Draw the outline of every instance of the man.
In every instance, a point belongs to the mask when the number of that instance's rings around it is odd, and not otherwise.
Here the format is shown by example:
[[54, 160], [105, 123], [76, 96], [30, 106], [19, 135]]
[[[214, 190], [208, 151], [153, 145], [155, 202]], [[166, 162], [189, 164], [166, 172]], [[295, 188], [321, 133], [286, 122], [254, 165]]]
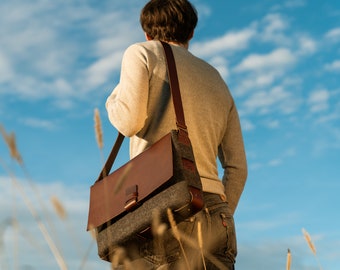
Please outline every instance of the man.
[[[196, 244], [198, 221], [201, 225], [203, 241], [206, 256], [202, 259], [197, 247], [184, 243], [185, 257], [178, 243], [167, 231], [165, 238], [165, 253], [159, 254], [151, 244], [140, 244], [137, 257], [130, 255], [137, 269], [187, 269], [189, 264], [190, 269], [233, 269], [237, 252], [233, 216], [244, 187], [247, 175], [247, 166], [240, 124], [236, 106], [227, 86], [215, 68], [190, 53], [188, 48], [197, 23], [197, 12], [188, 0], [150, 0], [141, 11], [140, 22], [148, 41], [131, 45], [124, 53], [122, 64], [120, 81], [105, 103], [111, 123], [122, 133], [130, 138], [130, 154], [133, 158], [177, 126], [169, 88], [165, 58], [160, 40], [170, 44], [174, 54], [187, 126], [203, 188], [205, 205], [203, 210], [190, 219], [178, 224], [178, 228]], [[218, 177], [217, 157], [221, 163], [224, 173], [222, 181]]]

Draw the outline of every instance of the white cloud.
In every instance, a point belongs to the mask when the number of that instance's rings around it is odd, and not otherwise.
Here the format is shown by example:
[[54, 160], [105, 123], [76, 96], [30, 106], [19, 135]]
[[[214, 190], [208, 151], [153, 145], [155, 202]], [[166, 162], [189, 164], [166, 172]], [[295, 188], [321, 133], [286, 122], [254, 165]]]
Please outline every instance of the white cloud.
[[199, 20], [198, 24], [199, 23], [205, 19], [205, 17], [209, 17], [212, 13], [211, 7], [206, 4], [208, 3], [198, 3], [196, 4], [194, 0], [193, 3], [198, 13]]
[[280, 159], [272, 159], [274, 160], [270, 160], [268, 163], [269, 166], [271, 167], [275, 167], [280, 165], [281, 163], [282, 165], [282, 160]]
[[297, 51], [297, 55], [305, 55], [314, 53], [317, 49], [317, 43], [311, 38], [303, 35], [298, 38], [299, 47]]
[[296, 149], [292, 147], [287, 149], [286, 149], [284, 153], [283, 154], [284, 157], [292, 157], [296, 155]]
[[209, 61], [211, 65], [215, 67], [219, 72], [224, 79], [227, 79], [229, 76], [229, 72], [227, 60], [224, 57], [216, 56]]
[[265, 35], [267, 35], [271, 36], [273, 33], [282, 31], [286, 29], [287, 29], [288, 25], [286, 20], [283, 19], [282, 15], [277, 13], [272, 13], [274, 14], [269, 14], [264, 17], [263, 22], [265, 24], [264, 31]]
[[262, 19], [262, 20], [260, 24], [262, 29], [259, 32], [259, 37], [262, 41], [267, 42], [273, 42], [281, 46], [284, 45], [288, 45], [290, 42], [290, 38], [285, 35], [284, 31], [289, 28], [289, 21], [280, 14], [278, 13], [272, 13], [267, 15]]
[[203, 42], [195, 42], [190, 46], [190, 50], [196, 55], [200, 57], [205, 57], [217, 54], [223, 52], [229, 52], [241, 50], [247, 48], [249, 45], [249, 43], [256, 33], [256, 31], [253, 26], [248, 27], [250, 28], [246, 28], [239, 31], [234, 31], [228, 32], [224, 35], [215, 39]]
[[340, 131], [337, 127], [332, 129], [328, 129], [326, 132], [331, 136], [327, 137], [319, 138], [314, 140], [314, 142], [312, 146], [312, 150], [311, 152], [313, 156], [318, 157], [328, 157], [327, 153], [331, 151], [338, 151], [340, 148]]
[[84, 85], [85, 89], [93, 89], [98, 86], [108, 81], [109, 77], [113, 74], [114, 70], [118, 70], [121, 64], [122, 52], [118, 51], [120, 52], [117, 52], [101, 58], [90, 66], [86, 71], [84, 76], [85, 81], [86, 81]]
[[[3, 41], [2, 45], [7, 54], [11, 59], [16, 68], [17, 72], [30, 73], [36, 72], [40, 75], [53, 75], [63, 71], [65, 67], [69, 62], [68, 59], [72, 59], [73, 51], [69, 41], [61, 38], [60, 34], [64, 26], [59, 15], [61, 15], [56, 9], [53, 13], [53, 8], [58, 8], [52, 5], [47, 5], [40, 1], [34, 5], [22, 3], [18, 5], [6, 3], [8, 11], [0, 20], [2, 24], [8, 26], [0, 29], [2, 36], [7, 36]], [[64, 23], [73, 23], [68, 18], [64, 18]]]
[[328, 109], [329, 107], [328, 100], [329, 102], [330, 95], [329, 91], [325, 89], [320, 89], [322, 90], [318, 90], [311, 92], [308, 98], [308, 103], [310, 107], [310, 111], [313, 112], [318, 112], [323, 111]]
[[325, 69], [328, 71], [330, 71], [339, 72], [340, 70], [340, 60], [334, 60], [334, 61], [330, 63], [325, 65]]
[[[123, 5], [121, 1], [108, 4], [102, 3], [106, 8], [85, 2], [75, 4], [67, 2], [63, 3], [38, 1], [33, 5], [23, 2], [18, 5], [16, 1], [10, 2], [1, 2], [0, 7], [3, 12], [0, 18], [0, 24], [7, 26], [0, 28], [0, 35], [7, 38], [3, 39], [0, 54], [0, 71], [2, 75], [0, 83], [6, 82], [6, 87], [1, 89], [1, 94], [14, 95], [18, 98], [27, 99], [39, 99], [54, 98], [54, 104], [61, 104], [65, 108], [73, 104], [72, 100], [83, 99], [92, 99], [88, 92], [95, 91], [96, 87], [111, 82], [110, 77], [119, 65], [121, 57], [116, 57], [131, 41], [143, 36], [141, 29], [137, 27], [139, 7], [136, 0]], [[134, 16], [135, 20], [124, 20], [127, 11]]]
[[23, 124], [31, 127], [43, 129], [52, 130], [56, 128], [56, 124], [52, 121], [43, 119], [33, 118], [23, 118], [21, 120]]
[[[333, 112], [335, 113], [331, 113], [327, 115], [323, 115], [318, 118], [315, 122], [317, 124], [322, 124], [332, 122], [340, 119], [340, 114], [337, 112]], [[339, 142], [340, 140], [340, 136], [336, 136], [339, 138]], [[338, 134], [339, 135], [340, 135], [340, 133]]]
[[273, 220], [275, 219], [268, 220], [256, 219], [258, 220], [249, 221], [246, 223], [242, 223], [238, 225], [240, 228], [241, 229], [247, 229], [255, 231], [264, 231], [275, 228], [280, 227], [282, 224], [282, 220]]
[[255, 125], [249, 120], [240, 118], [242, 119], [241, 120], [242, 131], [250, 131], [255, 129]]
[[[249, 91], [255, 89], [262, 89], [271, 85], [285, 73], [287, 68], [295, 64], [298, 60], [295, 53], [290, 48], [293, 43], [291, 37], [283, 33], [289, 28], [289, 24], [288, 20], [278, 13], [271, 13], [266, 16], [259, 22], [255, 21], [246, 28], [239, 31], [228, 32], [223, 36], [207, 42], [199, 43], [194, 43], [192, 47], [194, 54], [203, 57], [215, 58], [216, 56], [220, 59], [224, 57], [221, 52], [230, 50], [235, 52], [230, 57], [231, 61], [237, 55], [238, 51], [246, 49], [250, 46], [252, 42], [260, 41], [261, 44], [272, 43], [283, 45], [283, 44], [288, 46], [275, 48], [269, 53], [264, 54], [254, 53], [247, 56], [237, 65], [229, 68], [223, 61], [219, 61], [217, 65], [218, 69], [223, 74], [227, 71], [240, 73], [246, 71], [253, 73], [240, 76], [241, 80], [237, 81], [236, 85], [232, 90], [235, 96], [243, 96]], [[300, 38], [300, 43], [301, 51], [305, 53], [315, 51], [315, 45], [312, 40], [306, 36]], [[236, 79], [235, 74], [231, 74], [232, 79]], [[209, 60], [210, 63], [217, 64], [211, 60]], [[243, 55], [239, 54], [235, 59]]]
[[259, 114], [268, 114], [274, 111], [278, 111], [284, 114], [288, 114], [293, 112], [296, 108], [297, 104], [293, 101], [293, 97], [291, 93], [285, 90], [281, 87], [274, 87], [268, 91], [259, 91], [255, 92], [247, 99], [242, 104], [242, 109], [246, 114], [251, 114], [255, 112]]
[[269, 120], [271, 121], [267, 121], [265, 124], [268, 128], [273, 129], [275, 129], [279, 127], [280, 125], [280, 121], [278, 120]]
[[243, 59], [241, 63], [236, 66], [234, 70], [238, 72], [249, 71], [258, 71], [274, 69], [279, 69], [285, 67], [294, 63], [296, 59], [293, 54], [289, 49], [283, 48], [278, 48], [268, 54], [252, 54]]
[[4, 83], [8, 81], [13, 78], [13, 75], [14, 73], [12, 69], [11, 63], [7, 56], [3, 53], [0, 50], [0, 75], [1, 73], [0, 79], [0, 83]]
[[261, 71], [255, 71], [250, 74], [246, 76], [242, 76], [242, 80], [237, 84], [233, 90], [233, 93], [237, 96], [243, 96], [250, 91], [254, 91], [256, 89], [262, 89], [273, 84], [276, 79], [281, 76], [283, 72], [282, 70], [277, 70], [273, 69], [269, 71], [259, 72]]
[[338, 28], [334, 28], [328, 31], [325, 35], [326, 38], [331, 40], [334, 41], [340, 41], [340, 27], [336, 27]]
[[251, 269], [255, 270], [274, 269], [285, 269], [286, 257], [288, 247], [293, 253], [292, 258], [292, 269], [295, 268], [303, 270], [311, 270], [310, 262], [306, 262], [305, 259], [306, 255], [304, 251], [305, 244], [303, 241], [302, 237], [298, 236], [294, 238], [291, 237], [283, 239], [282, 238], [276, 239], [273, 238], [269, 239], [258, 239], [257, 242], [243, 241], [238, 244], [239, 248], [239, 253], [237, 260], [236, 267], [239, 269]]

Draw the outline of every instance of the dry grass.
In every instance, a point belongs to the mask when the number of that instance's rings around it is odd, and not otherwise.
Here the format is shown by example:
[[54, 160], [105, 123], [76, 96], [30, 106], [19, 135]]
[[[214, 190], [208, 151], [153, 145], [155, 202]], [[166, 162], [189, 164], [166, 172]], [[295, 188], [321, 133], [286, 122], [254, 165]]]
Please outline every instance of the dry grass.
[[104, 144], [102, 128], [101, 120], [99, 111], [96, 107], [94, 110], [94, 129], [96, 141], [100, 152], [100, 158], [102, 163], [104, 164], [104, 159], [103, 148]]
[[99, 110], [96, 108], [94, 111], [94, 127], [96, 138], [97, 144], [99, 148], [99, 149], [103, 149], [103, 135], [101, 121]]
[[304, 237], [307, 243], [315, 258], [316, 259], [319, 266], [319, 269], [322, 270], [322, 269], [321, 265], [317, 256], [317, 252], [314, 244], [312, 241], [312, 239], [309, 233], [303, 228], [302, 231]]
[[316, 255], [316, 249], [308, 232], [303, 228], [302, 231], [305, 239], [310, 249], [314, 255], [315, 257]]
[[[57, 264], [61, 270], [67, 270], [68, 268], [65, 260], [56, 243], [56, 238], [49, 230], [43, 221], [50, 222], [50, 218], [47, 215], [41, 216], [30, 200], [25, 190], [11, 169], [0, 159], [0, 164], [7, 172], [11, 179], [13, 184], [19, 192], [28, 210], [35, 221], [45, 241], [48, 245], [55, 259]], [[178, 230], [177, 225], [170, 209], [167, 210], [168, 217], [173, 235], [179, 244], [185, 261], [185, 268], [189, 270], [191, 269], [183, 243], [193, 248], [199, 247], [203, 267], [206, 269], [205, 258], [214, 264], [220, 269], [227, 269], [221, 263], [204, 248], [204, 243], [202, 237], [201, 223], [198, 221], [197, 234], [197, 241], [192, 239]], [[17, 162], [30, 182], [32, 188], [36, 197], [40, 199], [40, 196], [25, 168], [22, 157], [17, 147], [15, 133], [7, 133], [4, 127], [0, 124], [0, 132], [9, 150], [10, 157]], [[153, 213], [152, 230], [154, 237], [158, 241], [156, 246], [160, 249], [163, 248], [164, 255], [166, 243], [163, 242], [163, 235], [168, 229], [167, 225], [161, 222], [159, 216], [158, 212]], [[120, 264], [124, 265], [125, 269], [133, 269], [127, 255], [128, 252], [122, 248], [117, 248], [111, 262], [112, 268]], [[94, 128], [98, 147], [102, 152], [103, 144], [103, 135], [99, 111], [95, 108], [94, 115]], [[50, 199], [57, 215], [62, 221], [66, 222], [67, 218], [67, 212], [62, 203], [56, 196], [52, 196]], [[303, 235], [310, 249], [317, 261], [320, 270], [322, 270], [319, 260], [317, 256], [317, 251], [310, 235], [305, 229], [302, 229]], [[84, 256], [80, 258], [80, 265], [79, 270], [84, 269], [88, 257], [95, 242], [95, 237], [94, 230], [90, 231], [93, 239]], [[132, 168], [128, 167], [119, 182], [116, 184], [115, 192], [119, 192], [120, 188], [126, 177], [127, 172]], [[288, 249], [286, 261], [286, 270], [291, 270], [292, 256], [290, 249]], [[35, 243], [33, 238], [27, 230], [24, 235], [34, 247]], [[11, 224], [18, 228], [20, 225], [13, 216]], [[72, 230], [68, 228], [68, 232], [72, 235]], [[45, 204], [40, 200], [40, 206]], [[157, 250], [159, 254], [161, 250]], [[15, 265], [15, 269], [19, 268]], [[41, 247], [35, 247], [38, 249]]]
[[202, 234], [201, 223], [199, 220], [197, 224], [198, 229], [197, 229], [198, 231], [197, 232], [198, 244], [200, 251], [203, 265], [205, 270], [206, 270], [206, 265], [204, 257], [203, 244], [203, 239]]
[[172, 210], [168, 208], [167, 211], [167, 213], [170, 224], [172, 231], [173, 234], [176, 239], [179, 243], [187, 269], [190, 270], [190, 267], [186, 253], [181, 240], [181, 235], [177, 227], [177, 225], [173, 216], [172, 211]]
[[286, 266], [286, 270], [290, 270], [291, 268], [291, 253], [289, 248], [287, 254]]
[[[16, 178], [13, 172], [4, 164], [2, 165], [8, 173], [11, 178], [14, 185], [20, 192], [26, 206], [32, 216], [37, 224], [38, 227], [56, 260], [61, 270], [67, 270], [66, 263], [57, 246], [46, 226], [43, 222], [37, 211], [30, 200], [21, 184]], [[10, 151], [10, 156], [15, 160], [16, 160], [23, 170], [25, 171], [25, 167], [23, 165], [23, 161], [19, 152], [16, 145], [15, 134], [11, 133], [9, 136], [6, 132], [4, 128], [0, 124], [0, 130], [3, 137]]]
[[63, 220], [65, 220], [67, 218], [67, 214], [66, 210], [59, 199], [55, 196], [52, 196], [50, 199], [53, 206], [58, 216]]
[[17, 148], [16, 142], [16, 138], [14, 133], [12, 133], [8, 134], [2, 125], [0, 125], [0, 132], [4, 139], [8, 147], [10, 152], [10, 156], [20, 164], [24, 163], [23, 162], [22, 158]]
[[[303, 228], [302, 229], [303, 236], [308, 245], [309, 248], [313, 254], [317, 262], [319, 269], [322, 270], [322, 268], [319, 260], [317, 256], [317, 251], [315, 246], [309, 233]], [[292, 255], [290, 249], [288, 249], [287, 255], [286, 266], [286, 270], [290, 270], [291, 268], [292, 259]]]

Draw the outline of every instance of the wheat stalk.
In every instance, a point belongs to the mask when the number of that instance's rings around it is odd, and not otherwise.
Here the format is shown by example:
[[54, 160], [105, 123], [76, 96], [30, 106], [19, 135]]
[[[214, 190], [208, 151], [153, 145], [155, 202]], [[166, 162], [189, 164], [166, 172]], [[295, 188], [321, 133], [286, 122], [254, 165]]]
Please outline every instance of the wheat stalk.
[[40, 245], [42, 244], [37, 241], [36, 241], [34, 234], [33, 236], [30, 231], [26, 229], [26, 226], [21, 226], [18, 220], [11, 220], [12, 225], [26, 240], [31, 246], [38, 250], [42, 253], [46, 252], [46, 249]]
[[[5, 232], [7, 228], [7, 227], [12, 225], [16, 230], [17, 228], [17, 223], [14, 216], [11, 218], [9, 218], [9, 217], [4, 220], [1, 220], [0, 227], [0, 254], [2, 255], [5, 251]], [[7, 260], [0, 260], [0, 269], [10, 269]], [[17, 234], [13, 234], [15, 237], [14, 241], [15, 245], [13, 246], [14, 248], [14, 260], [16, 260], [18, 256], [17, 255], [15, 251], [17, 250], [17, 244], [16, 242], [17, 238]], [[13, 263], [13, 267], [14, 269], [18, 269], [18, 268], [15, 261]], [[1, 162], [1, 157], [0, 160]]]
[[4, 165], [5, 171], [7, 168], [7, 171], [12, 180], [12, 182], [20, 192], [25, 204], [36, 222], [42, 234], [59, 266], [61, 270], [67, 270], [66, 262], [65, 261], [55, 243], [49, 233], [46, 227], [42, 221], [33, 205], [27, 196], [22, 186], [10, 170]]
[[68, 223], [67, 216], [67, 212], [61, 201], [55, 196], [51, 196], [50, 199], [56, 213], [60, 219], [64, 221], [65, 226], [67, 227], [67, 231], [69, 235], [72, 240], [71, 242], [72, 242], [81, 256], [80, 251], [82, 248], [76, 234], [75, 235], [74, 230], [69, 222]]
[[55, 228], [53, 223], [52, 223], [47, 210], [44, 202], [42, 198], [38, 189], [34, 183], [27, 170], [23, 161], [22, 157], [17, 148], [15, 136], [16, 135], [12, 132], [11, 134], [7, 134], [4, 128], [0, 124], [0, 132], [2, 135], [10, 151], [10, 153], [11, 157], [17, 161], [25, 175], [26, 179], [27, 180], [37, 199], [40, 206], [42, 207], [43, 213], [50, 228], [53, 236], [54, 235], [55, 237]]
[[99, 110], [96, 108], [94, 111], [94, 127], [95, 131], [96, 139], [99, 149], [102, 149], [103, 147], [103, 135], [101, 122]]
[[303, 228], [302, 231], [305, 239], [308, 244], [308, 245], [310, 249], [314, 255], [315, 257], [316, 253], [316, 249], [308, 232]]
[[161, 216], [160, 212], [158, 208], [154, 208], [152, 212], [152, 225], [151, 227], [152, 231], [152, 235], [155, 237], [159, 237], [163, 236], [168, 227], [167, 226], [166, 224], [161, 222]]
[[103, 140], [103, 136], [101, 120], [99, 111], [96, 107], [94, 110], [94, 128], [96, 140], [100, 153], [100, 158], [102, 163], [104, 163], [103, 144], [104, 146]]
[[21, 192], [26, 205], [28, 208], [31, 214], [37, 223], [38, 227], [40, 230], [43, 236], [55, 258], [61, 270], [67, 270], [67, 267], [65, 261], [50, 235], [46, 227], [40, 219], [36, 211], [30, 201], [26, 196], [25, 192], [17, 181], [14, 181], [17, 187]]
[[190, 266], [182, 243], [180, 233], [178, 229], [174, 218], [172, 212], [170, 208], [168, 208], [167, 211], [168, 218], [170, 225], [172, 229], [173, 234], [176, 240], [178, 241], [185, 260], [186, 265], [188, 270], [190, 270]]
[[[218, 268], [216, 269], [224, 270], [228, 270], [228, 268], [213, 255], [208, 251], [204, 249], [203, 250], [204, 256], [213, 264]], [[183, 241], [192, 248], [197, 249], [197, 242], [195, 241], [190, 237], [183, 233], [179, 231], [178, 232], [180, 235], [182, 241]]]
[[93, 246], [94, 246], [94, 241], [91, 241], [90, 244], [87, 249], [83, 257], [82, 257], [80, 265], [78, 269], [80, 270], [83, 269], [90, 254]]
[[[196, 249], [197, 247], [197, 242], [183, 233], [178, 230], [177, 226], [172, 213], [171, 209], [168, 208], [167, 211], [169, 222], [172, 229], [172, 231], [175, 237], [179, 242], [186, 262], [187, 268], [190, 269], [189, 263], [183, 248], [182, 241], [183, 241], [188, 245]], [[228, 270], [226, 266], [222, 263], [215, 257], [209, 252], [203, 249], [204, 256], [219, 269], [222, 270]]]
[[22, 158], [17, 148], [16, 142], [16, 138], [14, 133], [7, 134], [3, 126], [1, 124], [0, 127], [0, 132], [4, 139], [10, 151], [10, 156], [18, 162], [18, 164], [22, 164], [23, 162]]
[[[99, 110], [96, 108], [94, 111], [94, 126], [97, 144], [100, 150], [101, 150], [101, 155], [103, 161], [103, 154], [102, 150], [103, 146], [103, 135]], [[124, 250], [118, 249], [117, 249], [111, 261], [111, 265], [114, 267], [117, 263], [122, 262], [124, 265], [125, 269], [129, 269], [129, 265], [130, 263], [127, 258]], [[121, 175], [117, 180], [113, 189], [113, 194], [116, 194], [119, 192], [122, 187], [127, 175], [131, 168], [131, 164], [128, 164], [124, 169]], [[103, 195], [104, 197], [103, 199], [106, 201], [105, 206], [105, 211], [108, 212], [108, 199], [112, 194], [108, 194], [109, 190], [107, 187], [107, 181], [104, 181], [105, 190]], [[112, 237], [112, 235], [108, 234], [107, 236], [109, 242]], [[105, 175], [104, 176], [110, 172], [104, 171]]]
[[111, 263], [112, 269], [116, 269], [119, 265], [123, 265], [124, 269], [128, 270], [131, 269], [130, 262], [130, 261], [127, 256], [126, 251], [125, 249], [121, 247], [118, 247], [113, 250], [113, 252], [114, 254], [111, 259]]
[[310, 235], [303, 227], [302, 232], [307, 243], [315, 258], [316, 259], [320, 269], [322, 270], [322, 268], [320, 264], [319, 260], [317, 256], [316, 249], [314, 243], [313, 243]]
[[286, 266], [286, 270], [290, 270], [291, 266], [291, 253], [289, 248], [287, 254]]
[[167, 211], [168, 218], [170, 225], [172, 229], [173, 234], [177, 241], [179, 241], [181, 245], [181, 243], [180, 234], [172, 212], [170, 208], [168, 208]]
[[153, 248], [155, 252], [155, 254], [159, 254], [164, 257], [166, 253], [165, 251], [164, 238], [164, 234], [168, 228], [167, 225], [161, 222], [161, 216], [160, 211], [158, 208], [154, 208], [152, 212], [152, 217], [151, 230], [153, 237], [153, 244], [154, 244]]
[[203, 265], [205, 270], [207, 269], [206, 267], [205, 258], [204, 260], [203, 246], [202, 231], [201, 227], [201, 223], [199, 220], [197, 223], [198, 242], [199, 246], [202, 259]]
[[52, 196], [50, 199], [52, 204], [53, 205], [55, 210], [57, 214], [60, 218], [60, 219], [65, 220], [67, 217], [67, 213], [64, 207], [60, 201], [56, 196]]

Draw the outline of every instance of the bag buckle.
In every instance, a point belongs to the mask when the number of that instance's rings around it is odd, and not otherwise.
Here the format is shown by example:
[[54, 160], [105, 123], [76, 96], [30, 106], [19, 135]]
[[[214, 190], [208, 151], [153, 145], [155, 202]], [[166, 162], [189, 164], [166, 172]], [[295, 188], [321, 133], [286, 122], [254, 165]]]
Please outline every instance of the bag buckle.
[[134, 185], [126, 189], [126, 200], [124, 208], [126, 211], [130, 211], [131, 210], [137, 205], [138, 199], [138, 185]]

